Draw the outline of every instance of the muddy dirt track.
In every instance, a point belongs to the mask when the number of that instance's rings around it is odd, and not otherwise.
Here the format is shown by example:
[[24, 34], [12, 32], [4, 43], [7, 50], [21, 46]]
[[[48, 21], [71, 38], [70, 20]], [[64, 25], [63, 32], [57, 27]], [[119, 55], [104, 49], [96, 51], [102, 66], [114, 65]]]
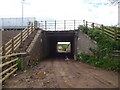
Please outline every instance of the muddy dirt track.
[[114, 88], [118, 87], [118, 78], [117, 73], [111, 71], [107, 71], [102, 69], [96, 68], [87, 64], [86, 64], [72, 60], [58, 59], [50, 59], [42, 61], [37, 65], [32, 68], [27, 72], [22, 72], [18, 71], [16, 76], [12, 76], [4, 82], [3, 88]]

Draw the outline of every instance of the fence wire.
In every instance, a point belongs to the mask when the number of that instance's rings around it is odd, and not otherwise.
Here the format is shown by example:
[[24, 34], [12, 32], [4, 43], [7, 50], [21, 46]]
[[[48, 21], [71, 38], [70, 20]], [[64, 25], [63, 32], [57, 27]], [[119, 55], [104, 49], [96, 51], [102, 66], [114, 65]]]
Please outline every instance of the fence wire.
[[[0, 18], [0, 30], [11, 29], [20, 29], [24, 28], [28, 26], [28, 24], [31, 24], [29, 23], [35, 21], [35, 18], [33, 17], [28, 17], [26, 18], [21, 19], [23, 18]], [[22, 21], [23, 19], [23, 23]]]

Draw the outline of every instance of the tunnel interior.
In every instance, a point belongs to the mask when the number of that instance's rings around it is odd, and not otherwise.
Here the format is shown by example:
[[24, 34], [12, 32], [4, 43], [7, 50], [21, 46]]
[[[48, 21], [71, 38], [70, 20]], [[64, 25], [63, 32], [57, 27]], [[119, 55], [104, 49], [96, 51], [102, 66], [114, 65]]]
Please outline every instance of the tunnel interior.
[[[75, 31], [44, 31], [44, 35], [46, 39], [46, 43], [45, 41], [46, 45], [45, 43], [46, 49], [45, 53], [46, 52], [47, 52], [47, 56], [48, 58], [53, 57], [64, 57], [73, 58], [74, 57], [75, 49]], [[62, 53], [58, 52], [57, 47], [58, 49], [57, 44], [58, 46], [58, 42], [70, 42], [70, 52], [64, 53]]]

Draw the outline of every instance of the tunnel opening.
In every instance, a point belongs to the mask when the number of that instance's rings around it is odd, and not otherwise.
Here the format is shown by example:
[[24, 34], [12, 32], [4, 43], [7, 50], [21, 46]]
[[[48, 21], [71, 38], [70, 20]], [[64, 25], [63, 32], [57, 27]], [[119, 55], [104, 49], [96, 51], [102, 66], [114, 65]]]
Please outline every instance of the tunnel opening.
[[67, 57], [70, 58], [74, 58], [74, 56], [76, 51], [75, 47], [76, 49], [76, 39], [77, 41], [76, 37], [76, 33], [75, 29], [74, 31], [70, 30], [72, 31], [44, 31], [44, 39], [45, 37], [44, 44], [45, 42], [44, 47], [45, 50], [44, 51], [46, 55], [46, 58], [54, 58], [58, 57], [63, 58]]
[[57, 48], [57, 53], [70, 53], [71, 51], [71, 43], [69, 42], [57, 42], [57, 46], [56, 50]]

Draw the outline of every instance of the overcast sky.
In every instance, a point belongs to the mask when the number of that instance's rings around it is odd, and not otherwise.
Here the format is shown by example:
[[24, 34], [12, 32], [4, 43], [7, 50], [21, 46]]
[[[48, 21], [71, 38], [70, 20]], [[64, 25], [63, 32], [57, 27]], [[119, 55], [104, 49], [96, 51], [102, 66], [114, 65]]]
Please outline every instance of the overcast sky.
[[[75, 20], [73, 19], [80, 20], [84, 20], [84, 19], [88, 21], [95, 22], [101, 24], [110, 25], [114, 25], [118, 23], [118, 6], [112, 6], [106, 5], [107, 1], [108, 0], [25, 0], [24, 3], [24, 17], [35, 17], [40, 20], [44, 20], [45, 19], [47, 20], [51, 19], [55, 20]], [[22, 17], [22, 0], [0, 0], [0, 18], [7, 18], [18, 17]]]

